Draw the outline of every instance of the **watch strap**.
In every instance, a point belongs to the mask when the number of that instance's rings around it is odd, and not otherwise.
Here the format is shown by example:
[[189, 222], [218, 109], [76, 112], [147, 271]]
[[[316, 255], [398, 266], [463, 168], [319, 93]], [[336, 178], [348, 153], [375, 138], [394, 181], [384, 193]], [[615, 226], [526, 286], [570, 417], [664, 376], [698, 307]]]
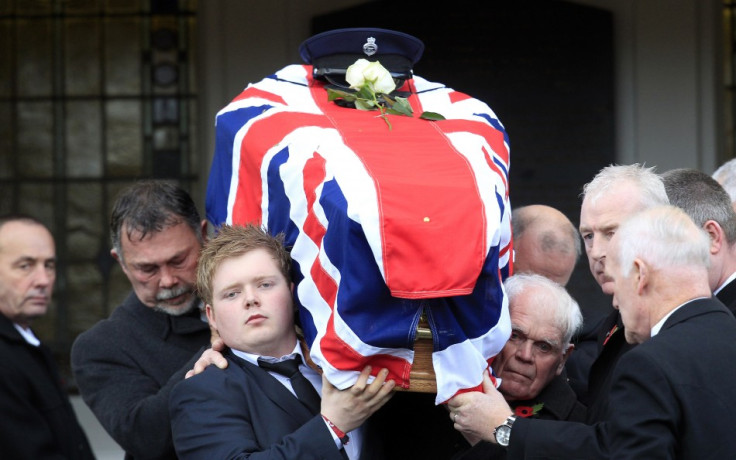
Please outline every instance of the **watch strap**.
[[[508, 442], [510, 438], [510, 431], [513, 425], [517, 418], [516, 414], [512, 414], [507, 417], [505, 421], [500, 425], [495, 428], [493, 432], [494, 437], [498, 445], [500, 445], [504, 447], [508, 446]], [[498, 435], [502, 428], [506, 428], [509, 432], [505, 440], [499, 440]]]

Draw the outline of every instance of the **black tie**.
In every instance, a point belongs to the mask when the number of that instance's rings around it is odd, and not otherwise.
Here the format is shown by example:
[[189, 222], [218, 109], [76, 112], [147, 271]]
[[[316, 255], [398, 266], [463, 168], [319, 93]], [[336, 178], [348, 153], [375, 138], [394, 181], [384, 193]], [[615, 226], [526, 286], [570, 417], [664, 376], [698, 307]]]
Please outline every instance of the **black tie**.
[[299, 370], [299, 366], [301, 362], [301, 356], [297, 354], [292, 358], [277, 362], [269, 362], [261, 358], [257, 359], [260, 367], [266, 370], [278, 373], [289, 378], [291, 385], [295, 392], [298, 399], [315, 415], [320, 413], [320, 404], [321, 398], [313, 386], [309, 381]]

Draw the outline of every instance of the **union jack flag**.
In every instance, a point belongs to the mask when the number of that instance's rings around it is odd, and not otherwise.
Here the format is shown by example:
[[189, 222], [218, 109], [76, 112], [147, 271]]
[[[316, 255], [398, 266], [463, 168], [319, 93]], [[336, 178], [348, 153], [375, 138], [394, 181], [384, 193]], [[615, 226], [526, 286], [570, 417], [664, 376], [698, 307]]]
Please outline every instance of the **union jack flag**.
[[493, 111], [482, 101], [416, 76], [400, 89], [412, 93], [408, 98], [415, 114], [431, 110], [447, 118], [436, 123], [414, 117], [390, 115], [392, 130], [375, 113], [349, 109], [330, 103], [323, 82], [312, 79], [311, 65], [291, 65], [248, 87], [216, 115], [216, 150], [207, 188], [207, 216], [214, 225], [259, 222], [273, 234], [284, 233], [293, 259], [299, 317], [312, 357], [333, 385], [343, 389], [353, 384], [364, 366], [389, 369], [389, 378], [408, 388], [417, 323], [423, 311], [434, 334], [432, 360], [437, 380], [437, 404], [462, 391], [480, 390], [483, 372], [503, 346], [511, 331], [503, 280], [509, 274], [512, 249], [508, 179], [509, 145], [505, 130]]

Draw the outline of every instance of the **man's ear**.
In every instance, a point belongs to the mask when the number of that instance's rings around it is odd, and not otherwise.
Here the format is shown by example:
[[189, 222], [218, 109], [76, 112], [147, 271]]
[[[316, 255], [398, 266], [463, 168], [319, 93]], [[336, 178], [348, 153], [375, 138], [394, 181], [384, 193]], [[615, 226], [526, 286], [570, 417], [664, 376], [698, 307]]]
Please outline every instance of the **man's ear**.
[[118, 253], [116, 249], [112, 248], [110, 251], [111, 256], [118, 262], [122, 269], [125, 274], [128, 275], [127, 267], [124, 263], [122, 255]]
[[208, 224], [207, 220], [202, 220], [200, 223], [200, 230], [202, 238], [202, 241], [206, 242], [208, 239]]
[[720, 225], [716, 222], [712, 220], [707, 220], [703, 226], [703, 230], [708, 234], [710, 241], [710, 253], [715, 254], [719, 252], [725, 243], [725, 235], [723, 230]]
[[641, 296], [644, 292], [650, 282], [651, 271], [646, 263], [641, 259], [635, 258], [633, 263], [632, 276], [636, 284], [636, 291], [637, 295]]
[[567, 360], [574, 350], [574, 344], [570, 343], [571, 344], [568, 344], [567, 348], [563, 353], [563, 357], [556, 370], [556, 375], [560, 375], [561, 374], [563, 370]]
[[292, 309], [295, 314], [298, 312], [298, 308], [294, 295], [294, 289], [295, 285], [292, 281], [291, 283], [290, 281], [289, 286], [291, 294], [292, 305]]
[[205, 311], [208, 321], [209, 326], [214, 329], [217, 329], [215, 318], [215, 315], [213, 307], [209, 304], [205, 304]]

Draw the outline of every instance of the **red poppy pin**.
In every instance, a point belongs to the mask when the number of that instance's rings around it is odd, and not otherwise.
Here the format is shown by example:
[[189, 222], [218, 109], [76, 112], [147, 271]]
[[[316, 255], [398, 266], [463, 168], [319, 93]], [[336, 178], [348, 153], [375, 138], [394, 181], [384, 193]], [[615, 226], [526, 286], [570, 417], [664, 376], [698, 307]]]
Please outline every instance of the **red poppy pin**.
[[527, 418], [537, 414], [543, 407], [545, 403], [540, 403], [532, 406], [517, 406], [514, 411], [516, 415], [520, 417]]

